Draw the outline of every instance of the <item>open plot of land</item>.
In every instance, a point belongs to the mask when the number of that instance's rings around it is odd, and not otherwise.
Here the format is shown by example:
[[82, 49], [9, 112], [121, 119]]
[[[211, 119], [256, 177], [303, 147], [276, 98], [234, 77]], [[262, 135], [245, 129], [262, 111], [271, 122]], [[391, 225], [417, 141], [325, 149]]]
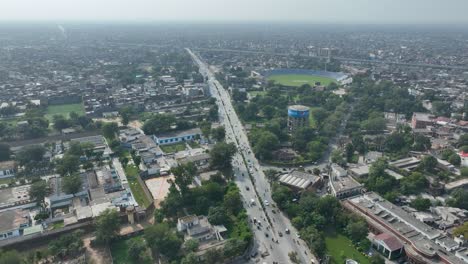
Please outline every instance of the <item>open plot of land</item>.
[[266, 94], [266, 91], [249, 91], [248, 94], [252, 97], [256, 97], [257, 95], [262, 96]]
[[267, 78], [270, 82], [270, 80], [274, 81], [279, 84], [283, 85], [288, 86], [298, 87], [305, 84], [310, 84], [308, 85], [314, 86], [316, 82], [320, 82], [321, 84], [326, 86], [333, 82], [337, 82], [334, 79], [320, 76], [309, 75], [303, 74], [286, 74], [282, 75], [272, 75]]
[[138, 174], [138, 168], [133, 165], [130, 165], [125, 168], [125, 173], [127, 177], [128, 183], [131, 189], [133, 195], [137, 203], [141, 206], [147, 208], [151, 202], [145, 194], [143, 188], [140, 184], [141, 183], [137, 180]]
[[67, 118], [68, 118], [70, 113], [73, 112], [77, 113], [79, 115], [84, 115], [85, 113], [83, 105], [80, 103], [76, 104], [72, 104], [54, 105], [48, 105], [45, 117], [50, 120], [52, 120], [53, 116], [56, 115], [61, 115]]
[[332, 232], [328, 232], [325, 237], [325, 241], [327, 250], [327, 254], [331, 256], [331, 263], [337, 264], [344, 263], [346, 259], [352, 259], [356, 261], [361, 264], [370, 264], [370, 259], [357, 250], [349, 239], [343, 235]]
[[186, 143], [184, 142], [180, 142], [178, 143], [167, 145], [161, 145], [160, 147], [163, 152], [168, 153], [174, 153], [180, 151], [182, 151], [186, 149]]
[[145, 182], [153, 197], [155, 201], [155, 206], [158, 207], [160, 202], [164, 200], [167, 195], [169, 191], [170, 185], [168, 181], [170, 178], [170, 180], [174, 180], [174, 176], [170, 175], [172, 176], [165, 176], [149, 179], [145, 181]]

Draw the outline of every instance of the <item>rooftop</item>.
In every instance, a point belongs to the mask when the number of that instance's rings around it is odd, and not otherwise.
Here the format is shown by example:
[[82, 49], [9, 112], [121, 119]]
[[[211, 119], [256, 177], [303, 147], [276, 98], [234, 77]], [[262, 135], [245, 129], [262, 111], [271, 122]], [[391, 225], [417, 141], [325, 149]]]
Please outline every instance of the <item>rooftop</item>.
[[26, 224], [28, 223], [27, 214], [28, 213], [24, 212], [20, 209], [11, 209], [13, 210], [9, 210], [1, 212], [0, 213], [0, 233], [6, 232], [11, 230], [18, 229], [22, 224]]
[[159, 139], [174, 138], [176, 138], [191, 135], [201, 134], [201, 130], [198, 128], [194, 128], [192, 129], [180, 131], [176, 131], [164, 133], [158, 135], [154, 135]]
[[14, 169], [16, 165], [15, 161], [11, 160], [12, 161], [6, 161], [0, 162], [0, 170]]
[[319, 178], [321, 177], [317, 176], [307, 173], [294, 170], [287, 174], [282, 175], [279, 179], [280, 183], [294, 187], [300, 189], [305, 189], [311, 184], [316, 182], [321, 179]]

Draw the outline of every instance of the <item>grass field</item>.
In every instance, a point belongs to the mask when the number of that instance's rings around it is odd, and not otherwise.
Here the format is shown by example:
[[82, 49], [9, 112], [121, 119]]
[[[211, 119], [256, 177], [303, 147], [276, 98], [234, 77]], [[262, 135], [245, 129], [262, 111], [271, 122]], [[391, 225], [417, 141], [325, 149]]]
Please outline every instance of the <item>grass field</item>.
[[331, 256], [331, 263], [336, 264], [344, 263], [346, 259], [352, 259], [356, 261], [361, 264], [370, 264], [369, 258], [364, 255], [355, 248], [350, 240], [346, 237], [342, 235], [332, 232], [328, 232], [325, 237], [325, 241], [327, 250], [327, 254]]
[[269, 82], [271, 80], [276, 82], [277, 83], [282, 85], [289, 86], [298, 87], [305, 84], [310, 84], [308, 85], [314, 86], [316, 82], [320, 82], [321, 84], [326, 86], [333, 82], [337, 82], [334, 79], [325, 77], [309, 75], [293, 74], [285, 74], [283, 75], [273, 75], [269, 77], [268, 78]]
[[77, 113], [79, 115], [84, 115], [85, 113], [83, 105], [80, 103], [78, 104], [73, 104], [55, 105], [51, 105], [47, 107], [46, 113], [45, 117], [50, 120], [52, 120], [53, 116], [58, 114], [62, 115], [67, 118], [68, 118], [70, 113], [73, 112]]
[[186, 149], [186, 143], [184, 142], [180, 142], [178, 143], [167, 145], [161, 145], [160, 147], [163, 152], [168, 153], [174, 153], [180, 151], [182, 151]]
[[140, 184], [140, 183], [137, 179], [139, 172], [138, 173], [138, 168], [134, 165], [129, 165], [125, 168], [125, 172], [130, 187], [133, 195], [137, 203], [141, 206], [146, 208], [150, 205], [151, 201], [150, 202], [144, 192], [143, 188]]

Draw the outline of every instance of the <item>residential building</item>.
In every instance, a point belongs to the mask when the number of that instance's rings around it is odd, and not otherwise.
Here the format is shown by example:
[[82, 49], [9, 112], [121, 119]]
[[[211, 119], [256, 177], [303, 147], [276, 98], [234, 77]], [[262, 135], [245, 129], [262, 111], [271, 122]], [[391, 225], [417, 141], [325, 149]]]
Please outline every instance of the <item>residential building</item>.
[[204, 242], [214, 240], [224, 240], [221, 234], [226, 231], [225, 226], [214, 226], [209, 223], [207, 217], [203, 216], [190, 215], [188, 216], [182, 217], [178, 219], [177, 228], [178, 232], [185, 232], [185, 241], [192, 239], [194, 239], [200, 242]]

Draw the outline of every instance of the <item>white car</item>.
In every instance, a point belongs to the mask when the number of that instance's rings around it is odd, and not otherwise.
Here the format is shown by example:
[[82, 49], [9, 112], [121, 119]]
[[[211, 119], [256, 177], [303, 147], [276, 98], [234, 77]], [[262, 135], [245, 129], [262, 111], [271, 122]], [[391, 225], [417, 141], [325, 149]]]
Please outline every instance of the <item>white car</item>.
[[269, 201], [267, 200], [265, 200], [264, 203], [266, 206], [269, 206]]

